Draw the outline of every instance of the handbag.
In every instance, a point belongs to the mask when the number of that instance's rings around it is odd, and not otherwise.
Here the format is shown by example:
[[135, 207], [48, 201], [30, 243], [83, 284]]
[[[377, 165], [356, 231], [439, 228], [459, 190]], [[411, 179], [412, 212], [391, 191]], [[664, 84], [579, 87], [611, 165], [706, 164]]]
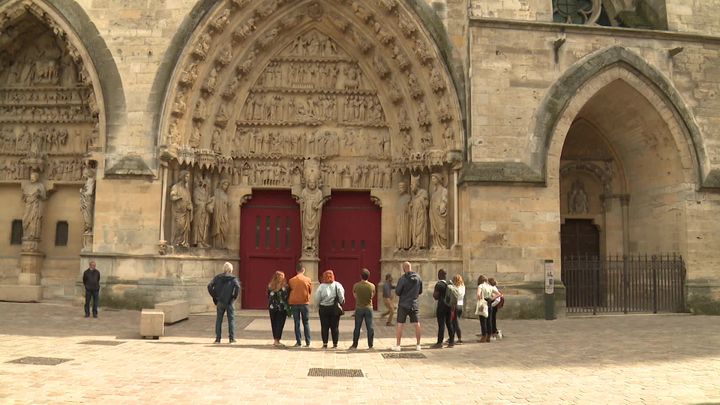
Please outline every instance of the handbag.
[[335, 299], [334, 307], [336, 316], [340, 316], [344, 315], [344, 310], [340, 302], [339, 297], [337, 286], [335, 288], [336, 292]]
[[475, 313], [475, 315], [481, 316], [487, 318], [489, 314], [487, 302], [483, 299], [478, 299], [476, 306]]

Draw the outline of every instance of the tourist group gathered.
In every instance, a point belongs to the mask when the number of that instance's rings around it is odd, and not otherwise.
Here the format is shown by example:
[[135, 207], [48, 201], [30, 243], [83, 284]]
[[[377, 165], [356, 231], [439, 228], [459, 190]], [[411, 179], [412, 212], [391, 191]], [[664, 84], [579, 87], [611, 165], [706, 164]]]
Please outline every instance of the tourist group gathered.
[[[339, 341], [339, 322], [345, 312], [343, 308], [347, 294], [344, 286], [335, 279], [334, 271], [329, 269], [322, 273], [320, 285], [313, 291], [312, 280], [305, 275], [305, 269], [298, 265], [296, 275], [288, 280], [282, 271], [276, 271], [267, 285], [268, 308], [274, 347], [286, 347], [281, 342], [286, 320], [292, 316], [294, 327], [295, 347], [310, 347], [312, 341], [309, 319], [311, 299], [317, 309], [320, 322], [320, 335], [323, 349], [337, 349]], [[396, 343], [390, 349], [399, 353], [405, 325], [409, 320], [415, 332], [415, 350], [422, 350], [421, 341], [420, 308], [418, 298], [423, 293], [423, 281], [417, 272], [413, 271], [411, 263], [405, 262], [401, 264], [402, 274], [394, 286], [392, 275], [386, 274], [382, 287], [382, 295], [387, 310], [380, 317], [387, 318], [385, 326], [393, 326], [393, 317], [396, 317]], [[462, 276], [458, 274], [449, 279], [445, 269], [439, 269], [432, 296], [436, 302], [436, 317], [438, 326], [437, 341], [430, 348], [453, 347], [464, 342], [459, 320], [463, 314], [466, 287]], [[208, 290], [217, 308], [215, 343], [221, 343], [223, 318], [227, 312], [229, 343], [235, 343], [235, 332], [233, 304], [239, 294], [240, 286], [230, 263], [225, 263], [223, 269], [208, 285]], [[374, 349], [373, 302], [377, 287], [369, 281], [370, 271], [364, 268], [359, 271], [359, 280], [352, 287], [351, 291], [356, 303], [353, 315], [354, 325], [352, 343], [347, 350], [358, 350], [363, 324], [367, 334], [367, 349]], [[480, 342], [485, 344], [503, 337], [497, 327], [497, 312], [504, 304], [504, 298], [494, 279], [482, 275], [478, 277], [477, 302], [474, 313], [480, 319]], [[398, 296], [397, 309], [393, 299]]]

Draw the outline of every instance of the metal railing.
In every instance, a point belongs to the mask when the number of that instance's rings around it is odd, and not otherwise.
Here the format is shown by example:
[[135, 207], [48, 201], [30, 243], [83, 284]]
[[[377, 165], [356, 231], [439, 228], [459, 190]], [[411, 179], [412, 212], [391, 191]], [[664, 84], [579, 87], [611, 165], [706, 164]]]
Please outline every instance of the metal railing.
[[606, 258], [587, 256], [570, 256], [562, 259], [562, 279], [566, 289], [566, 306], [569, 313], [591, 313], [620, 312], [624, 313], [639, 312], [684, 312], [686, 308], [685, 301], [685, 289], [686, 271], [682, 256], [675, 254], [666, 255], [610, 256]]

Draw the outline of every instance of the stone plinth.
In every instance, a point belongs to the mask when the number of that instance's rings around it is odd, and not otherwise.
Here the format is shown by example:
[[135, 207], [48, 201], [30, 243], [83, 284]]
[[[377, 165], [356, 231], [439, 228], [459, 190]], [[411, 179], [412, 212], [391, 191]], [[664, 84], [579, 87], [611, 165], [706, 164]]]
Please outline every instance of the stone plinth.
[[164, 335], [164, 312], [160, 310], [146, 309], [141, 310], [140, 329], [140, 335], [143, 337], [152, 337], [156, 339]]
[[42, 287], [39, 285], [7, 285], [0, 285], [0, 301], [23, 302], [39, 302], [42, 298]]
[[300, 263], [305, 269], [305, 276], [309, 277], [310, 279], [314, 281], [318, 280], [319, 276], [319, 258], [304, 256], [300, 258]]
[[170, 324], [175, 323], [188, 318], [190, 311], [190, 305], [189, 301], [185, 300], [174, 300], [156, 304], [155, 309], [164, 312], [164, 324]]

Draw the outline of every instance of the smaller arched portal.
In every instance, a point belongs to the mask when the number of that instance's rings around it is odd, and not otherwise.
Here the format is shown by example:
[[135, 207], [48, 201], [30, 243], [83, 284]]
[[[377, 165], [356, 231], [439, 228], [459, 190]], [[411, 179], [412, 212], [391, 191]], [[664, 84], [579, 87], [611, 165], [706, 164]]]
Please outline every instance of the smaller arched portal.
[[[694, 144], [689, 142], [686, 129], [663, 93], [636, 71], [622, 64], [603, 70], [582, 85], [558, 122], [571, 122], [557, 127], [550, 150], [560, 158], [548, 162], [552, 170], [559, 170], [559, 205], [562, 221], [561, 232], [563, 264], [562, 277], [567, 290], [568, 308], [591, 308], [616, 305], [620, 310], [648, 305], [646, 297], [652, 295], [651, 270], [638, 265], [629, 273], [623, 268], [623, 260], [615, 261], [607, 256], [634, 257], [672, 252], [683, 254], [687, 251], [687, 230], [684, 225], [686, 200], [696, 189], [697, 170]], [[623, 294], [629, 290], [637, 292], [631, 306]], [[682, 277], [682, 271], [675, 276]]]

